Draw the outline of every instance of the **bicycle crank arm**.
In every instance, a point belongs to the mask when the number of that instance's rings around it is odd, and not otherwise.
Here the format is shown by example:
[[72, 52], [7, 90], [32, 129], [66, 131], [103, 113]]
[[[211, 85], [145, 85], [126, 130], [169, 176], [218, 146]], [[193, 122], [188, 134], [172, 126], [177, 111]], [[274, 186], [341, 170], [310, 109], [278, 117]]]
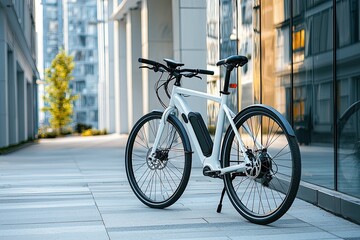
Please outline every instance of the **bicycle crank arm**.
[[235, 165], [227, 167], [220, 169], [220, 174], [218, 175], [223, 175], [227, 173], [240, 172], [245, 172], [246, 168], [246, 165], [244, 164], [237, 164], [239, 165]]

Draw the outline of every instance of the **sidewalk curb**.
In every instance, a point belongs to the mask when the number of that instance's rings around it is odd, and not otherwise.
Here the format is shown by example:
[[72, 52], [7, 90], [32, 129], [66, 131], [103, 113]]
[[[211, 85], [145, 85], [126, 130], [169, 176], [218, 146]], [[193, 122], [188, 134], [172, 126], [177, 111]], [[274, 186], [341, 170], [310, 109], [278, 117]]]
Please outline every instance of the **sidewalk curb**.
[[23, 143], [22, 143], [15, 145], [11, 145], [3, 149], [0, 149], [0, 155], [6, 155], [22, 149], [32, 145], [38, 144], [38, 139], [36, 139], [31, 141]]
[[360, 224], [360, 200], [354, 197], [347, 195], [325, 188], [312, 184], [305, 182], [301, 182], [298, 192], [297, 196], [298, 198], [310, 203], [334, 214], [358, 224]]

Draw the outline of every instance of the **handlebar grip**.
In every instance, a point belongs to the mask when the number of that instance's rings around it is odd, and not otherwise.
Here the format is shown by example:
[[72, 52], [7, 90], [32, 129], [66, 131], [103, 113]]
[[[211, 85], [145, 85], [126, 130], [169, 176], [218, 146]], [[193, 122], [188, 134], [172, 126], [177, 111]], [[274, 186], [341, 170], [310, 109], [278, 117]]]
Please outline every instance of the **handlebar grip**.
[[155, 61], [147, 59], [140, 58], [139, 57], [138, 62], [151, 65], [155, 66], [159, 65], [159, 63]]
[[210, 75], [214, 75], [214, 71], [199, 69], [198, 68], [198, 73], [203, 74]]

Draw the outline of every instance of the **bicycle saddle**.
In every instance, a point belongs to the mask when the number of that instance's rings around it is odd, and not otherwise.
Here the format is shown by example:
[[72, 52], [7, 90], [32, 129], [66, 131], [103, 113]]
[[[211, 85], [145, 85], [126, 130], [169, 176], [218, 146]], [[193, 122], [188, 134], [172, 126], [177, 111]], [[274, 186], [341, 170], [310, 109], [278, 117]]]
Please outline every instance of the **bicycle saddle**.
[[166, 65], [170, 68], [172, 68], [174, 69], [180, 66], [184, 66], [184, 64], [182, 63], [176, 62], [173, 60], [165, 58], [166, 59], [162, 59], [168, 64]]
[[219, 60], [216, 64], [218, 66], [220, 66], [226, 64], [230, 64], [239, 65], [241, 67], [247, 63], [248, 61], [247, 57], [239, 55], [233, 55], [229, 57], [224, 59]]

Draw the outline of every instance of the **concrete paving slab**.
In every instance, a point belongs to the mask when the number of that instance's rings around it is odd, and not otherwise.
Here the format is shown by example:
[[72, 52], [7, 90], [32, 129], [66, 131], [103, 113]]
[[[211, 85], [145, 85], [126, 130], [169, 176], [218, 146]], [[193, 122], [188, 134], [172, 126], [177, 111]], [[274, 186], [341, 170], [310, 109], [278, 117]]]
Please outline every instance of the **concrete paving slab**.
[[183, 195], [174, 205], [162, 210], [149, 208], [141, 203], [132, 192], [127, 181], [124, 166], [124, 149], [127, 137], [118, 135], [109, 135], [94, 137], [70, 137], [48, 140], [42, 140], [36, 144], [7, 155], [0, 156], [0, 240], [25, 239], [59, 239], [63, 240], [72, 239], [80, 240], [85, 239], [95, 240], [110, 239], [218, 239], [222, 240], [247, 239], [352, 239], [360, 239], [360, 226], [343, 219], [301, 200], [297, 199], [288, 212], [279, 220], [267, 226], [261, 226], [250, 223], [240, 216], [225, 196], [222, 213], [215, 213], [223, 185], [221, 180], [204, 177], [199, 163], [194, 163], [190, 180], [187, 188]]

